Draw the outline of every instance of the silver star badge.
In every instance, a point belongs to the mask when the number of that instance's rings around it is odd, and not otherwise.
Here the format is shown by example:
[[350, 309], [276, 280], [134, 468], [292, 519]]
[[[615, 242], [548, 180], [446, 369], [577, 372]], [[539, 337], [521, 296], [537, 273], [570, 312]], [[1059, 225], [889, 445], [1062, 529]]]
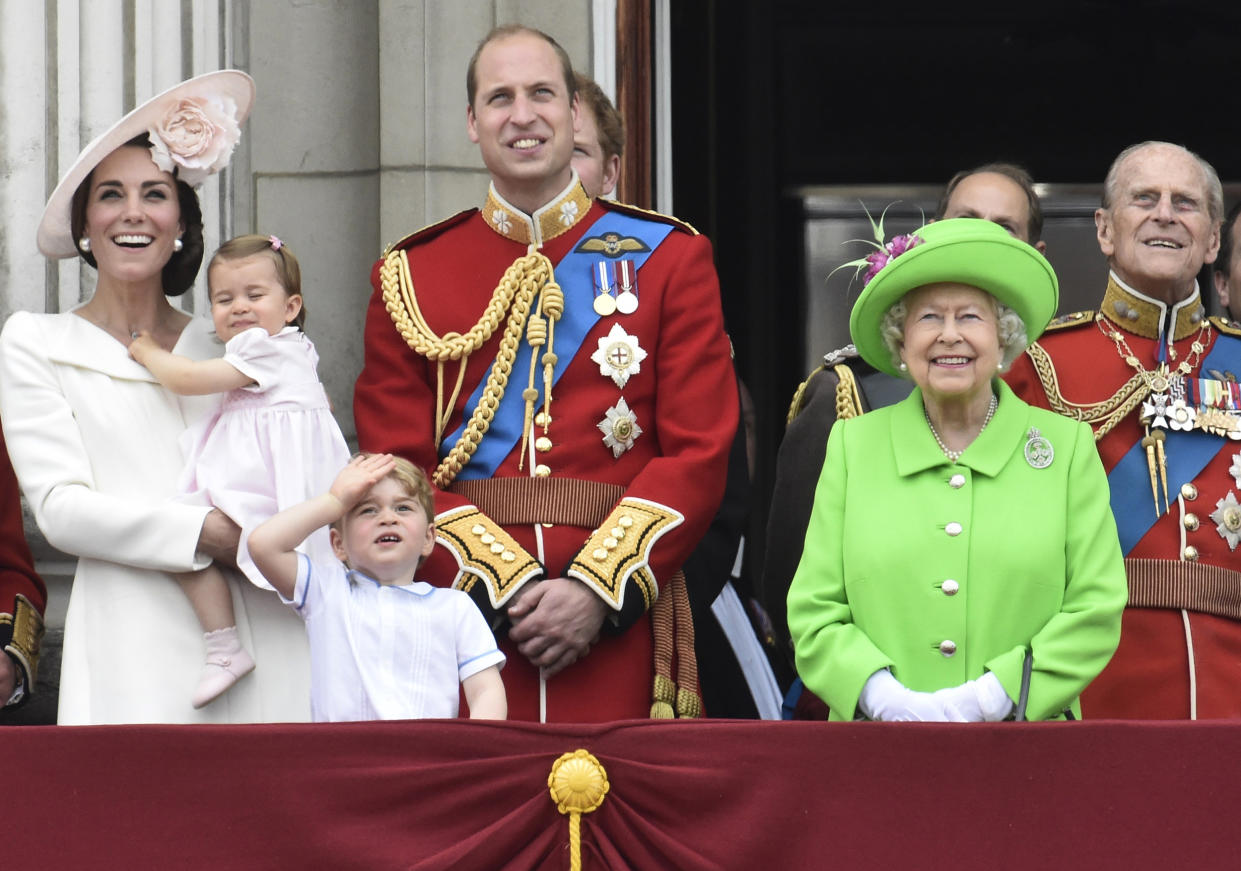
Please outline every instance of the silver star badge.
[[640, 371], [640, 364], [647, 356], [647, 352], [639, 346], [637, 338], [628, 334], [619, 324], [614, 324], [607, 336], [598, 340], [598, 348], [591, 356], [592, 361], [600, 366], [600, 374], [611, 378], [619, 388], [624, 388], [629, 378]]
[[608, 409], [603, 420], [597, 423], [597, 427], [602, 432], [604, 445], [611, 449], [615, 458], [619, 458], [621, 454], [633, 447], [634, 442], [643, 431], [636, 421], [636, 417], [622, 397], [614, 407]]
[[1241, 487], [1241, 452], [1233, 456], [1231, 465], [1229, 471], [1237, 483], [1238, 487]]
[[1221, 537], [1227, 541], [1231, 550], [1235, 550], [1241, 541], [1241, 506], [1238, 502], [1234, 493], [1230, 490], [1226, 497], [1217, 501], [1217, 509], [1208, 516], [1217, 523], [1217, 530]]

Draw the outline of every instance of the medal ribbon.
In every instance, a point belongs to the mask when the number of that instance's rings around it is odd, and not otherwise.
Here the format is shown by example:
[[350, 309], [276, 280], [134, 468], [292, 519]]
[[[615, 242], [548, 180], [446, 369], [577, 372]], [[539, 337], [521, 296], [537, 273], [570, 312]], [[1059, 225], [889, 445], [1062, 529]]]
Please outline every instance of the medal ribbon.
[[[576, 245], [554, 268], [555, 279], [561, 286], [565, 300], [564, 311], [555, 328], [557, 363], [554, 371], [553, 386], [567, 369], [599, 318], [592, 305], [594, 295], [593, 274], [600, 252], [579, 252]], [[524, 422], [524, 404], [521, 387], [528, 382], [531, 360], [530, 346], [523, 336], [505, 391], [486, 434], [476, 451], [457, 477], [459, 481], [489, 478], [520, 441]], [[674, 229], [672, 225], [613, 211], [606, 212], [588, 228], [582, 239], [611, 232], [641, 238], [650, 250], [645, 252], [627, 252], [625, 256], [632, 261], [635, 272]], [[440, 458], [458, 441], [482, 395], [485, 384], [484, 378], [467, 400], [461, 425], [441, 441]], [[535, 378], [535, 385], [540, 394], [535, 407], [542, 405], [542, 378]]]
[[[1134, 494], [1144, 493], [1151, 487], [1145, 449], [1140, 442], [1133, 446], [1108, 474], [1112, 509], [1117, 525], [1122, 551], [1127, 556], [1159, 519], [1148, 500], [1134, 498]], [[1224, 438], [1196, 429], [1188, 432], [1169, 429], [1166, 433], [1167, 478], [1169, 494], [1179, 493], [1182, 485], [1193, 480], [1219, 451]], [[1216, 338], [1208, 355], [1202, 360], [1199, 370], [1241, 371], [1241, 339], [1220, 333]], [[1194, 379], [1187, 379], [1192, 390]]]

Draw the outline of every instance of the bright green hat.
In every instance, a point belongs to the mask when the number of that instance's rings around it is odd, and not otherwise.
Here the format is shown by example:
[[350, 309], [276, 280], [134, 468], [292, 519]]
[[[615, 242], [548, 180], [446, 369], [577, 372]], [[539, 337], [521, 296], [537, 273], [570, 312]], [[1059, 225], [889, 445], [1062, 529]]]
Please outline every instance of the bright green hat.
[[[850, 315], [850, 334], [860, 355], [878, 370], [895, 375], [899, 373], [879, 332], [884, 314], [910, 291], [933, 283], [956, 282], [983, 290], [1018, 313], [1025, 325], [1029, 342], [1037, 340], [1058, 308], [1058, 281], [1050, 264], [1034, 247], [1013, 237], [998, 224], [979, 218], [953, 218], [930, 223], [907, 237], [897, 237], [869, 258], [873, 276], [866, 284]], [[873, 272], [875, 260], [881, 261], [881, 268]], [[906, 244], [916, 239], [922, 240], [906, 248]]]

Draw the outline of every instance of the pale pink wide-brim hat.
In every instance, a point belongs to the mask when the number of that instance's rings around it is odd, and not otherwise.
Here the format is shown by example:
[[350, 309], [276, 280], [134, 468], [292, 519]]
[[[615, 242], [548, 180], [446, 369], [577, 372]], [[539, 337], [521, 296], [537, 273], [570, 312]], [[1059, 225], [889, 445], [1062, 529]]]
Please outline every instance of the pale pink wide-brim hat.
[[152, 141], [152, 161], [164, 171], [176, 171], [177, 177], [194, 187], [227, 165], [239, 136], [239, 126], [249, 115], [256, 94], [252, 77], [238, 70], [221, 70], [200, 75], [180, 83], [138, 106], [85, 146], [50, 196], [38, 227], [37, 242], [39, 250], [51, 259], [73, 257], [79, 254], [71, 229], [72, 200], [77, 189], [96, 166], [115, 150], [137, 136], [148, 132]]

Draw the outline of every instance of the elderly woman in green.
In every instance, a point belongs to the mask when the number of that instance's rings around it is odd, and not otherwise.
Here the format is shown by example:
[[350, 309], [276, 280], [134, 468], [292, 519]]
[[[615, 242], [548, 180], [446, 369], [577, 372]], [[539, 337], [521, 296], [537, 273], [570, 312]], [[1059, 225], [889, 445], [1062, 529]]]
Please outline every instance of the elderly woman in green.
[[1127, 585], [1103, 469], [1088, 426], [1024, 404], [998, 376], [1045, 327], [1058, 305], [1056, 274], [1038, 251], [986, 220], [960, 218], [935, 222], [872, 253], [867, 281], [850, 317], [851, 334], [861, 355], [878, 369], [911, 378], [917, 387], [905, 401], [835, 425], [830, 435], [802, 558], [788, 594], [788, 616], [800, 675], [807, 687], [829, 703], [832, 719], [993, 721], [1016, 717], [1046, 719], [1079, 714], [1077, 697], [1109, 660], [1118, 642]]

